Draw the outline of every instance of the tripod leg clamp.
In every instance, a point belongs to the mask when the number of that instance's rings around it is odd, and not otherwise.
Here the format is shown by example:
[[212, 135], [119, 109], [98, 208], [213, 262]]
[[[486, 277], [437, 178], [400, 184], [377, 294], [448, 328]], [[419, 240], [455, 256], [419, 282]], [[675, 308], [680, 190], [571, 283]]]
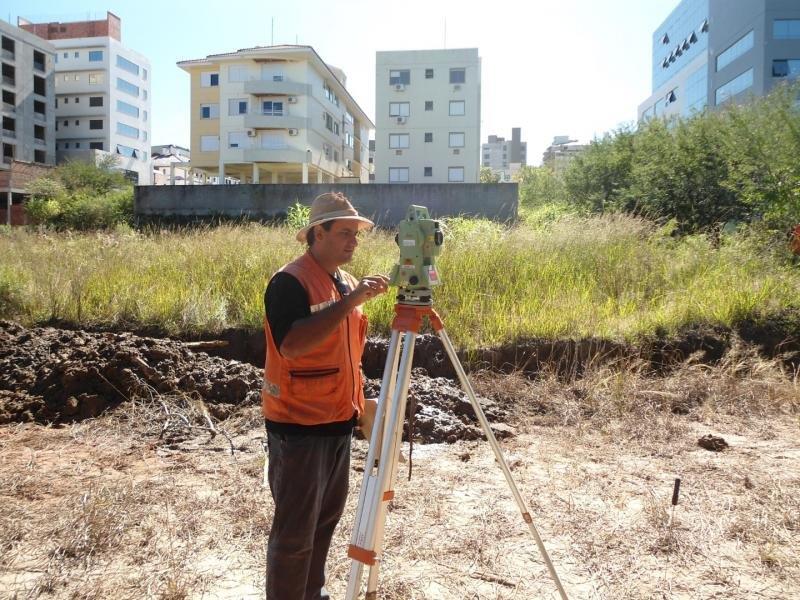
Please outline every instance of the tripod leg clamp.
[[362, 548], [351, 544], [348, 549], [348, 556], [352, 559], [360, 562], [366, 565], [373, 566], [376, 562], [377, 554], [373, 551]]

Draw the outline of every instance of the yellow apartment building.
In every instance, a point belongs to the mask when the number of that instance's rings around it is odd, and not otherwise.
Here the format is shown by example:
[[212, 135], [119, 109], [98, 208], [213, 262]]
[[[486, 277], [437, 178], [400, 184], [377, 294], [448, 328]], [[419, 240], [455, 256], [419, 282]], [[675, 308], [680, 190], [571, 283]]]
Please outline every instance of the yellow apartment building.
[[233, 177], [243, 183], [367, 183], [369, 178], [368, 147], [369, 133], [375, 126], [346, 89], [346, 76], [341, 70], [325, 63], [312, 47], [298, 44], [251, 48], [176, 63], [191, 77], [191, 170], [220, 183]]

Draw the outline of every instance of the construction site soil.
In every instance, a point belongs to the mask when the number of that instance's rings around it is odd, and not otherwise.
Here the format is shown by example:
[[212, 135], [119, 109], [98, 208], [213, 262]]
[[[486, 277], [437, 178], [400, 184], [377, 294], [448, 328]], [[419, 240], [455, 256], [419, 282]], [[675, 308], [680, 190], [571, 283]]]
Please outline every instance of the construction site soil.
[[[259, 403], [262, 380], [262, 370], [248, 363], [216, 357], [190, 349], [198, 345], [174, 340], [143, 337], [128, 333], [74, 331], [47, 327], [28, 329], [12, 322], [0, 321], [0, 424], [16, 422], [65, 423], [96, 417], [130, 399], [182, 395], [202, 402], [211, 417], [217, 420], [228, 419], [241, 409]], [[413, 411], [414, 440], [425, 442], [448, 442], [478, 439], [481, 433], [467, 397], [452, 381], [439, 377], [431, 377], [422, 369], [414, 369], [409, 392], [409, 412]], [[482, 398], [481, 403], [499, 438], [510, 436], [514, 429], [502, 424], [507, 413], [496, 401]], [[381, 382], [368, 378], [364, 386], [367, 397], [378, 397]]]

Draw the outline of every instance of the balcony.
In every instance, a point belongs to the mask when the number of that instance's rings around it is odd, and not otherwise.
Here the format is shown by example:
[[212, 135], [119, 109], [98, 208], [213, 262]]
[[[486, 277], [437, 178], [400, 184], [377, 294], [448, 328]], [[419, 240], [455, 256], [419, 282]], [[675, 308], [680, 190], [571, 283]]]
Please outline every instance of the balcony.
[[15, 78], [10, 76], [4, 75], [3, 74], [2, 79], [3, 84], [10, 86], [15, 86]]
[[297, 129], [308, 128], [307, 119], [303, 117], [291, 116], [277, 116], [269, 114], [264, 114], [250, 113], [245, 115], [244, 120], [244, 126], [248, 128], [258, 129], [269, 128], [278, 129], [297, 128]]
[[34, 138], [34, 145], [39, 146], [45, 146], [47, 145], [45, 139], [38, 138]]
[[5, 129], [6, 128], [2, 129], [2, 136], [8, 138], [16, 138], [16, 134], [15, 130]]
[[1, 54], [0, 52], [0, 57], [2, 57], [2, 59], [8, 60], [12, 60], [12, 62], [15, 58], [15, 53], [14, 51], [3, 48]]
[[249, 163], [252, 162], [281, 162], [302, 163], [306, 157], [306, 152], [288, 146], [284, 148], [251, 148], [242, 150], [242, 154], [243, 162]]
[[292, 95], [310, 95], [310, 85], [302, 83], [290, 81], [254, 80], [244, 82], [244, 92], [248, 94], [259, 95], [277, 95], [281, 96]]
[[33, 65], [35, 69], [41, 72], [45, 72], [46, 68], [44, 62], [40, 62], [34, 61]]
[[47, 122], [46, 115], [45, 113], [38, 112], [34, 112], [34, 120], [45, 123]]

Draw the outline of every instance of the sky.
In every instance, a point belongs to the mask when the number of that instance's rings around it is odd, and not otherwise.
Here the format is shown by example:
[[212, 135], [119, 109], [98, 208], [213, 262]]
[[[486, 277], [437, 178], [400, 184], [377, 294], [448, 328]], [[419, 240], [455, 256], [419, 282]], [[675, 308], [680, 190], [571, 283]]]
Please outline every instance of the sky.
[[370, 118], [375, 116], [375, 51], [477, 47], [482, 60], [481, 135], [482, 143], [492, 134], [510, 138], [512, 127], [522, 127], [522, 141], [527, 141], [529, 164], [540, 164], [542, 153], [556, 135], [567, 135], [582, 142], [636, 120], [636, 107], [651, 94], [651, 48], [653, 31], [677, 4], [679, 0], [494, 0], [490, 2], [438, 0], [362, 0], [240, 1], [230, 4], [200, 0], [126, 1], [2, 0], [0, 18], [16, 25], [18, 15], [33, 22], [68, 21], [104, 18], [107, 9], [122, 18], [122, 44], [150, 58], [152, 76], [152, 143], [189, 146], [190, 76], [176, 66], [176, 62], [254, 46], [289, 43], [311, 45], [325, 61], [346, 71], [348, 90]]

